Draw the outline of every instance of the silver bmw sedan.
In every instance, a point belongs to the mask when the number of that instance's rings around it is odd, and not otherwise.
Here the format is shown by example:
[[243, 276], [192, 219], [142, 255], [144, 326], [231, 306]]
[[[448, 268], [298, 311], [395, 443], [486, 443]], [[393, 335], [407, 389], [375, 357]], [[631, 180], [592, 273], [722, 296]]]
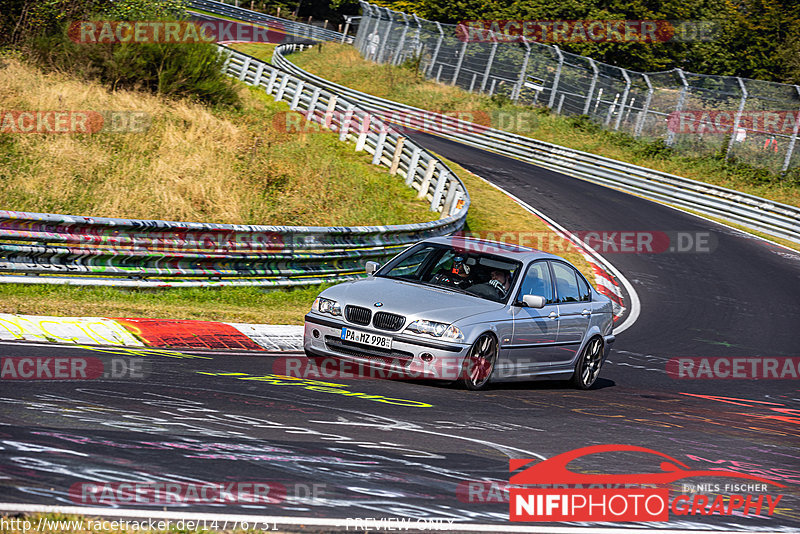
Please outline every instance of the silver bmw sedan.
[[305, 318], [304, 349], [308, 357], [330, 357], [385, 371], [387, 376], [457, 381], [472, 390], [485, 389], [491, 382], [529, 380], [569, 380], [576, 388], [587, 389], [594, 384], [614, 340], [611, 300], [597, 292], [576, 268], [560, 257], [528, 248], [478, 239], [450, 236], [425, 240], [405, 250], [383, 266], [367, 261], [368, 278], [330, 286], [317, 297]]

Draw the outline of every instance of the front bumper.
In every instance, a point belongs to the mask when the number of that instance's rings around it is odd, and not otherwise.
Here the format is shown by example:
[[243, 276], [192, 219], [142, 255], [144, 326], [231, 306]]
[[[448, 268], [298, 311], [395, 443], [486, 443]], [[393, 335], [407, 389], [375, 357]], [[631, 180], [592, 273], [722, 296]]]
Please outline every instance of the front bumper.
[[[366, 367], [383, 371], [384, 376], [413, 379], [455, 380], [459, 378], [463, 362], [469, 350], [469, 345], [424, 338], [355, 325], [338, 320], [309, 314], [305, 316], [304, 347], [307, 356], [330, 357], [357, 363]], [[342, 340], [341, 336], [343, 327], [393, 337], [391, 351]], [[430, 360], [424, 361], [423, 356]], [[371, 373], [369, 377], [377, 376]]]

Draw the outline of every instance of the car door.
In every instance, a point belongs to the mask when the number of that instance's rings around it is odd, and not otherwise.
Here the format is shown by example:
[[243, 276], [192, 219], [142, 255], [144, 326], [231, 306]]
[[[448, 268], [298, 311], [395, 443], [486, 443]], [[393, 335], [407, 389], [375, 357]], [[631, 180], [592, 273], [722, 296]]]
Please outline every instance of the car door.
[[558, 319], [558, 310], [555, 302], [551, 275], [547, 260], [541, 260], [531, 263], [525, 273], [519, 290], [514, 300], [521, 301], [523, 295], [537, 295], [545, 297], [546, 305], [541, 309], [519, 306], [512, 306], [511, 311], [513, 315], [513, 333], [508, 349], [508, 363], [514, 370], [513, 374], [529, 374], [545, 371], [557, 355]]
[[580, 347], [590, 323], [592, 310], [591, 294], [588, 284], [580, 273], [571, 266], [563, 262], [552, 260], [551, 264], [554, 283], [556, 290], [556, 297], [559, 319], [558, 341], [559, 345], [553, 364], [557, 366], [571, 367], [575, 356]]

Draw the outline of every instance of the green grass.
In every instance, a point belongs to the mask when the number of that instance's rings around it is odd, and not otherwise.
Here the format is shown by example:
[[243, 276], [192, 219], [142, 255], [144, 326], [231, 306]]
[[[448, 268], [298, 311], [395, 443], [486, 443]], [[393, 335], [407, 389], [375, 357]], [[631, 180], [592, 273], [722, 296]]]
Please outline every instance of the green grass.
[[755, 169], [743, 164], [728, 164], [718, 156], [695, 157], [681, 156], [668, 149], [659, 141], [651, 142], [634, 139], [630, 135], [608, 131], [588, 121], [552, 114], [545, 108], [533, 108], [513, 105], [506, 97], [494, 98], [466, 91], [449, 85], [427, 81], [413, 70], [413, 65], [401, 66], [379, 65], [363, 59], [353, 46], [326, 43], [310, 50], [292, 55], [291, 61], [303, 69], [334, 82], [371, 94], [424, 109], [439, 111], [462, 111], [482, 113], [484, 120], [479, 122], [544, 141], [708, 183], [714, 184], [796, 206], [800, 206], [800, 171], [796, 170], [785, 178], [761, 169]]

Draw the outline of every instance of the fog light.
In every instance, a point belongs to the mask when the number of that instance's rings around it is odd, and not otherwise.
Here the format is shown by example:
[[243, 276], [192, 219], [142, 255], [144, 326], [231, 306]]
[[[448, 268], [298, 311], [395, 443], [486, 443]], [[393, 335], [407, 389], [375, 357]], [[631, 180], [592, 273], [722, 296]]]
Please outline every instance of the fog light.
[[420, 355], [420, 359], [425, 362], [429, 362], [433, 361], [434, 357], [432, 354], [425, 352], [427, 353], [421, 353]]
[[312, 332], [313, 337], [318, 339], [320, 336], [321, 335], [319, 330], [315, 329]]

